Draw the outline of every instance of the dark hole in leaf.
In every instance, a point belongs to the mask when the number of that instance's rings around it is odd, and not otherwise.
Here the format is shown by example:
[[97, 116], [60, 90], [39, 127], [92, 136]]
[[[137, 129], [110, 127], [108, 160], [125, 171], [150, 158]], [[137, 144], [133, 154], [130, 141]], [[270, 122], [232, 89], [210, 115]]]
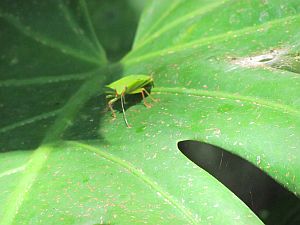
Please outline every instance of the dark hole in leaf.
[[260, 60], [258, 61], [260, 62], [267, 62], [272, 60], [274, 58], [264, 58]]
[[189, 159], [212, 175], [238, 196], [248, 207], [252, 209], [254, 213], [258, 215], [263, 222], [267, 224], [300, 224], [300, 199], [286, 189], [265, 173], [252, 164], [238, 156], [230, 153], [218, 147], [208, 144], [195, 141], [180, 141], [178, 145], [179, 150]]
[[300, 74], [300, 53], [292, 53], [290, 54], [289, 54], [281, 56], [280, 60], [276, 61], [273, 65], [272, 63], [272, 67], [278, 69], [288, 71], [295, 73]]

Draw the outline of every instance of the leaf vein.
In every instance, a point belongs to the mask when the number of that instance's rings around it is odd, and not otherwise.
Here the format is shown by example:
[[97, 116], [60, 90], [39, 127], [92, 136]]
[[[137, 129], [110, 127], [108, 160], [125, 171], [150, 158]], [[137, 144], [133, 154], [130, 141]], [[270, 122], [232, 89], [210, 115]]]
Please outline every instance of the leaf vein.
[[227, 38], [236, 38], [240, 35], [249, 35], [261, 29], [267, 28], [273, 25], [281, 25], [285, 22], [289, 20], [296, 20], [300, 18], [300, 14], [296, 16], [289, 16], [284, 18], [271, 21], [260, 25], [256, 25], [233, 31], [225, 32], [227, 33], [219, 34], [214, 36], [202, 38], [198, 40], [189, 42], [185, 44], [181, 44], [177, 45], [164, 49], [156, 51], [140, 56], [135, 56], [131, 57], [131, 55], [135, 53], [136, 49], [131, 52], [122, 59], [122, 62], [128, 65], [132, 64], [139, 63], [146, 60], [157, 57], [161, 57], [169, 54], [173, 54], [181, 51], [198, 48], [207, 44], [220, 42]]
[[24, 171], [26, 166], [24, 165], [22, 166], [8, 170], [4, 172], [0, 173], [0, 178], [14, 174], [20, 172]]
[[[138, 41], [142, 41], [146, 39], [153, 30], [174, 10], [183, 2], [179, 0], [175, 1], [173, 1], [169, 8], [165, 11], [157, 21], [151, 26], [149, 28], [147, 31]], [[133, 47], [134, 49], [137, 45], [138, 46], [137, 42], [135, 42]], [[144, 42], [143, 44], [145, 44]]]
[[193, 217], [193, 213], [186, 207], [181, 204], [175, 199], [174, 200], [173, 196], [164, 190], [163, 189], [140, 170], [134, 166], [132, 165], [127, 161], [121, 159], [106, 152], [102, 151], [95, 147], [85, 144], [78, 142], [73, 141], [69, 141], [70, 144], [73, 145], [79, 146], [92, 152], [97, 154], [106, 159], [112, 162], [117, 164], [122, 167], [127, 169], [128, 170], [135, 176], [140, 179], [145, 183], [148, 185], [161, 195], [165, 200], [166, 201], [170, 203], [176, 208], [193, 224], [198, 224], [198, 221], [194, 218]]
[[104, 49], [103, 48], [99, 42], [93, 25], [88, 10], [85, 0], [80, 0], [80, 5], [83, 11], [85, 17], [87, 21], [89, 29], [90, 29], [92, 36], [93, 39], [95, 43], [98, 48], [99, 52], [103, 53], [102, 54], [101, 56], [103, 60], [104, 59], [105, 63], [107, 61]]
[[0, 12], [0, 17], [2, 17], [9, 23], [26, 36], [31, 38], [37, 42], [50, 47], [57, 50], [66, 55], [69, 55], [75, 58], [76, 58], [89, 62], [99, 65], [101, 65], [100, 60], [96, 57], [91, 57], [91, 55], [87, 55], [83, 54], [83, 52], [72, 48], [54, 40], [47, 37], [35, 31], [34, 31], [28, 27], [24, 26], [16, 17], [12, 15], [4, 14]]
[[300, 117], [300, 112], [299, 110], [294, 108], [287, 105], [283, 105], [283, 104], [267, 100], [253, 97], [251, 96], [247, 96], [237, 95], [229, 93], [218, 91], [211, 91], [195, 89], [190, 89], [174, 87], [156, 87], [154, 88], [153, 89], [153, 93], [158, 93], [167, 94], [171, 93], [174, 94], [187, 94], [191, 96], [193, 95], [196, 96], [207, 96], [222, 99], [226, 98], [238, 101], [245, 101], [253, 105], [258, 105], [260, 106], [269, 108], [298, 117]]
[[34, 117], [23, 120], [10, 125], [0, 128], [0, 133], [4, 133], [10, 131], [19, 127], [21, 127], [38, 121], [46, 119], [52, 117], [56, 116], [60, 111], [60, 109], [52, 111], [51, 112], [43, 113], [39, 115], [35, 116]]
[[[59, 8], [62, 12], [65, 18], [66, 23], [67, 23], [72, 31], [78, 36], [79, 36], [82, 41], [96, 54], [100, 54], [99, 53], [104, 50], [101, 48], [99, 49], [95, 48], [95, 47], [92, 42], [85, 34], [86, 33], [82, 31], [81, 28], [72, 15], [68, 7], [63, 3], [61, 3], [60, 5], [59, 3]], [[96, 42], [96, 47], [98, 47], [97, 43]], [[100, 58], [103, 56], [99, 55]]]
[[68, 81], [81, 80], [86, 80], [86, 79], [91, 77], [93, 75], [90, 73], [94, 73], [94, 71], [91, 71], [91, 72], [76, 74], [64, 75], [64, 74], [56, 76], [46, 76], [38, 77], [27, 79], [12, 79], [1, 81], [0, 82], [0, 87], [14, 87], [32, 85], [44, 84], [55, 83], [64, 82]]
[[150, 42], [154, 39], [158, 38], [160, 36], [164, 33], [176, 26], [181, 24], [182, 23], [194, 18], [195, 16], [199, 16], [206, 13], [210, 12], [210, 11], [215, 9], [224, 4], [227, 0], [225, 1], [215, 2], [205, 7], [198, 9], [195, 10], [173, 21], [169, 24], [163, 27], [159, 30], [153, 34], [148, 38], [143, 41], [140, 45], [136, 45], [136, 48], [133, 50], [136, 50], [140, 48]]

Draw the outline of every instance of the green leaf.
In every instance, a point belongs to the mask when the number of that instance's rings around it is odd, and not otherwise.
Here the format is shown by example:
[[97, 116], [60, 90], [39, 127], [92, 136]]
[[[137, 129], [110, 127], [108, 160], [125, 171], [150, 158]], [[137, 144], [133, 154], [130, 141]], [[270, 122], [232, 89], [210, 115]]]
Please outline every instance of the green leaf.
[[[42, 3], [33, 1], [0, 1], [1, 82], [0, 107], [1, 112], [0, 131], [0, 224], [144, 224], [262, 224], [251, 210], [225, 187], [204, 170], [194, 165], [176, 148], [179, 140], [197, 140], [219, 146], [252, 162], [297, 195], [300, 191], [299, 172], [300, 121], [299, 102], [299, 38], [300, 6], [296, 0], [282, 1], [210, 1], [206, 0], [174, 1], [151, 1], [142, 13], [132, 50], [121, 61], [112, 64], [108, 60], [118, 60], [129, 48], [140, 7], [136, 1], [47, 1]], [[126, 114], [133, 128], [127, 129], [116, 101], [117, 119], [113, 121], [107, 109], [103, 89], [105, 85], [128, 74], [148, 74], [154, 77], [155, 86], [152, 90], [152, 96], [161, 100], [148, 109], [143, 106], [138, 96], [126, 96], [128, 102]], [[116, 13], [118, 8], [123, 10], [122, 14]], [[127, 26], [121, 31], [122, 24]]]
[[[298, 173], [300, 166], [297, 156], [297, 149], [299, 145], [299, 94], [300, 89], [299, 80], [299, 45], [297, 41], [300, 35], [298, 27], [300, 5], [295, 1], [273, 1], [269, 3], [257, 1], [248, 2], [244, 1], [235, 2], [229, 1], [213, 3], [204, 1], [174, 2], [172, 13], [177, 13], [182, 16], [171, 21], [158, 19], [146, 28], [139, 29], [138, 36], [134, 49], [122, 60], [126, 73], [136, 73], [141, 72], [141, 68], [154, 76], [156, 81], [156, 93], [172, 102], [173, 108], [167, 110], [174, 112], [184, 103], [183, 109], [173, 121], [178, 121], [180, 127], [191, 127], [183, 132], [187, 139], [201, 140], [224, 148], [254, 163], [296, 194], [300, 192]], [[159, 15], [154, 15], [154, 18], [164, 18], [170, 12], [164, 11], [157, 11]], [[141, 24], [146, 24], [152, 18], [146, 14], [142, 19]], [[146, 30], [154, 30], [150, 36]], [[191, 4], [195, 10], [190, 11]], [[153, 7], [158, 7], [156, 2]], [[176, 101], [179, 95], [180, 101]], [[189, 10], [185, 9], [186, 4]]]

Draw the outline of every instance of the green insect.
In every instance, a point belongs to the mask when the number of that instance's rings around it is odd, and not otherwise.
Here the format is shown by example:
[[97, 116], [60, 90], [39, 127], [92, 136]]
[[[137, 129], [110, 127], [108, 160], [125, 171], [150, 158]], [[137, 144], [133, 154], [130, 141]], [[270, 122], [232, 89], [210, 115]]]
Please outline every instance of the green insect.
[[145, 88], [147, 86], [153, 87], [153, 79], [151, 76], [145, 75], [130, 75], [122, 78], [107, 85], [105, 86], [110, 89], [106, 91], [107, 96], [105, 97], [107, 98], [111, 98], [111, 99], [108, 103], [108, 107], [110, 108], [113, 117], [116, 118], [116, 115], [113, 108], [113, 104], [120, 99], [125, 123], [126, 123], [127, 127], [131, 127], [128, 122], [126, 116], [124, 107], [125, 101], [125, 95], [132, 94], [136, 94], [141, 93], [143, 100], [144, 105], [148, 108], [152, 106], [146, 102], [145, 97], [145, 93], [154, 101], [156, 102], [157, 100], [153, 98]]

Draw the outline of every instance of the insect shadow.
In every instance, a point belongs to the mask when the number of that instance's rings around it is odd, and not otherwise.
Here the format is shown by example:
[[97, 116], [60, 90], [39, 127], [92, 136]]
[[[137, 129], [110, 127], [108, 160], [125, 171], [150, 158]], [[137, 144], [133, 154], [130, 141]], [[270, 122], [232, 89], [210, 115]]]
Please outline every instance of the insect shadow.
[[107, 74], [104, 78], [100, 83], [95, 85], [99, 85], [99, 94], [94, 95], [87, 101], [83, 105], [78, 113], [76, 113], [76, 117], [73, 119], [72, 123], [64, 133], [62, 138], [68, 140], [95, 140], [95, 139], [99, 140], [104, 141], [104, 140], [100, 132], [99, 132], [103, 117], [106, 113], [110, 113], [107, 110], [107, 100], [105, 96], [104, 89], [105, 84], [109, 83], [114, 80], [119, 78], [123, 73], [123, 67], [119, 64], [113, 64], [115, 65], [108, 70], [109, 71], [105, 71], [101, 74]]

